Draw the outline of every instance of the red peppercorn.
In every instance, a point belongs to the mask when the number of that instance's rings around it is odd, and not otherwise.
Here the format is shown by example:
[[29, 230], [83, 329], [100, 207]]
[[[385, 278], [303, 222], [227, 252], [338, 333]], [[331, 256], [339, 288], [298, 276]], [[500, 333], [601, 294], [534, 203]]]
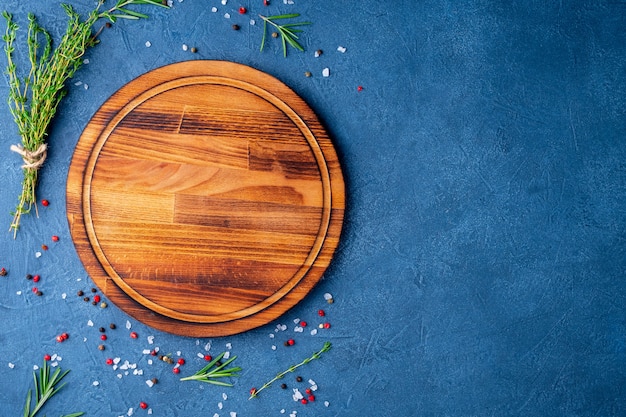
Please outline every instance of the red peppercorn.
[[287, 343], [289, 346], [293, 346], [295, 344], [295, 340], [293, 339], [289, 339], [287, 342]]
[[248, 11], [247, 10], [246, 8], [242, 6], [242, 7], [239, 8], [239, 12], [240, 14], [244, 14]]
[[307, 326], [307, 322], [305, 321], [301, 321], [300, 324], [301, 327], [305, 327]]
[[100, 302], [101, 298], [99, 295], [95, 295], [93, 298], [93, 301], [97, 303]]
[[44, 356], [44, 360], [46, 361], [50, 361], [51, 360], [51, 356], [49, 354], [45, 354]]
[[325, 316], [325, 311], [321, 309], [319, 310], [318, 311], [318, 315], [321, 317]]
[[263, 0], [263, 4], [266, 6], [270, 5], [269, 4], [269, 0]]
[[33, 276], [32, 280], [34, 281], [32, 282], [39, 282], [40, 280], [40, 275], [37, 275]]
[[56, 341], [60, 343], [64, 341], [65, 339], [61, 336], [63, 335], [59, 335], [56, 337]]
[[329, 329], [331, 327], [330, 323], [326, 322], [323, 324], [323, 328], [325, 329]]
[[46, 251], [48, 250], [48, 246], [44, 244], [41, 245], [42, 250]]
[[139, 408], [146, 409], [148, 408], [148, 404], [142, 401], [143, 402], [140, 402], [139, 406], [141, 407]]
[[53, 235], [51, 239], [52, 239], [53, 242], [57, 242], [59, 241], [59, 237], [55, 235]]
[[183, 365], [185, 364], [185, 360], [183, 358], [179, 358], [177, 361], [177, 362], [179, 365]]
[[137, 339], [138, 338], [138, 334], [137, 333], [133, 331], [133, 332], [130, 333], [130, 337], [134, 339]]
[[38, 292], [38, 288], [37, 287], [33, 287], [32, 290], [33, 293], [37, 293]]
[[308, 387], [305, 391], [306, 393], [310, 395], [312, 394], [312, 390], [309, 388]]
[[208, 355], [204, 355], [204, 359], [207, 361], [211, 361], [212, 360], [212, 356], [207, 354]]
[[0, 270], [0, 276], [5, 276], [7, 275], [7, 271], [3, 266]]
[[44, 198], [41, 202], [41, 204], [45, 207], [49, 206], [49, 201], [45, 199]]
[[61, 334], [61, 337], [65, 340], [67, 340], [69, 338], [69, 334], [65, 332]]
[[157, 351], [153, 349], [154, 350], [151, 350], [150, 354], [151, 356], [155, 356], [157, 355]]
[[107, 340], [107, 336], [106, 334], [102, 334], [100, 337], [100, 339], [104, 341]]
[[357, 91], [361, 92], [362, 90], [363, 92], [363, 87], [359, 85], [357, 88]]
[[302, 397], [301, 402], [302, 404], [306, 404], [308, 403], [307, 399], [303, 398]]
[[255, 387], [254, 387], [250, 389], [250, 395], [254, 396], [256, 394], [257, 390]]
[[109, 365], [113, 365], [114, 362], [112, 358], [107, 358], [106, 360], [106, 364]]
[[180, 373], [180, 369], [178, 367], [174, 367], [173, 369], [173, 373], [178, 374]]
[[308, 398], [309, 401], [311, 402], [315, 401], [315, 396], [313, 395], [309, 395]]

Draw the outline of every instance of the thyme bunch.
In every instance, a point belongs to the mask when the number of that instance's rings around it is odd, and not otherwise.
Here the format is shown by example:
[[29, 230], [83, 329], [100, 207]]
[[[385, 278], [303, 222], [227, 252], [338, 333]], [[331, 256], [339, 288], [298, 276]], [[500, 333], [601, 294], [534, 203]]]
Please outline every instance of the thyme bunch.
[[297, 364], [290, 367], [284, 371], [278, 374], [272, 379], [264, 384], [261, 388], [258, 389], [254, 388], [251, 390], [249, 399], [255, 398], [261, 391], [271, 386], [271, 384], [278, 380], [282, 378], [288, 373], [293, 372], [298, 368], [312, 361], [312, 360], [319, 359], [322, 354], [330, 350], [331, 346], [331, 342], [326, 341], [323, 346], [322, 349], [316, 352], [311, 356], [305, 359], [301, 362]]
[[258, 15], [264, 21], [263, 32], [263, 36], [261, 44], [260, 51], [263, 51], [266, 42], [267, 28], [268, 24], [274, 27], [281, 38], [284, 58], [287, 56], [287, 44], [300, 51], [304, 51], [304, 49], [297, 41], [298, 37], [297, 34], [303, 31], [295, 27], [299, 26], [312, 24], [310, 22], [290, 23], [279, 24], [274, 21], [277, 20], [295, 18], [299, 17], [301, 14], [294, 13], [292, 14], [287, 14], [271, 16], [267, 17], [262, 15]]
[[239, 376], [238, 374], [242, 369], [239, 367], [235, 367], [227, 368], [227, 366], [233, 362], [238, 356], [233, 356], [223, 363], [219, 363], [226, 353], [224, 352], [214, 358], [204, 367], [191, 376], [180, 378], [181, 381], [185, 381], [194, 380], [222, 386], [234, 386], [232, 384], [216, 380], [216, 378], [233, 377]]
[[[24, 411], [24, 417], [34, 417], [44, 405], [44, 404], [64, 387], [66, 383], [61, 383], [63, 379], [69, 372], [69, 370], [62, 371], [59, 367], [52, 373], [47, 361], [46, 360], [38, 372], [33, 372], [35, 394], [33, 399], [32, 390], [28, 390]], [[62, 416], [60, 417], [78, 417], [84, 415], [83, 411]]]
[[131, 19], [138, 19], [149, 17], [126, 7], [145, 4], [165, 7], [160, 0], [117, 0], [114, 6], [106, 10], [100, 11], [106, 0], [98, 0], [96, 7], [85, 20], [81, 20], [80, 15], [68, 4], [61, 5], [69, 18], [65, 33], [57, 46], [53, 49], [51, 35], [39, 25], [33, 13], [28, 15], [28, 31], [27, 42], [30, 71], [24, 79], [20, 78], [13, 58], [18, 27], [11, 14], [6, 11], [2, 13], [7, 23], [6, 31], [3, 37], [7, 59], [7, 72], [9, 79], [9, 107], [21, 137], [21, 145], [12, 145], [11, 150], [21, 155], [24, 162], [22, 166], [23, 174], [22, 188], [10, 227], [15, 237], [20, 224], [21, 216], [30, 212], [34, 204], [36, 210], [36, 188], [39, 170], [45, 160], [47, 152], [47, 135], [50, 124], [56, 114], [59, 104], [66, 94], [65, 84], [83, 64], [83, 56], [87, 49], [97, 44], [97, 34], [92, 36], [92, 28], [99, 19], [107, 19], [114, 23], [118, 18]]

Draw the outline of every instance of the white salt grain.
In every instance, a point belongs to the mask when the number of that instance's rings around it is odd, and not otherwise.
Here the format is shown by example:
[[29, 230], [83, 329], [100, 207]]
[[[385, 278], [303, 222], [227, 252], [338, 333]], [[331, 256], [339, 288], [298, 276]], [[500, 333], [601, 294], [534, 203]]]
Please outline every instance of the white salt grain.
[[182, 50], [185, 51], [189, 50], [188, 49], [188, 45], [184, 44], [182, 46]]
[[145, 46], [149, 48], [152, 45], [150, 41], [146, 41], [145, 44]]
[[223, 408], [223, 404], [222, 402], [218, 402], [217, 407], [218, 405], [218, 409], [222, 410]]
[[325, 293], [324, 296], [323, 296], [326, 301], [331, 300], [329, 299], [333, 299], [333, 296], [329, 293]]
[[228, 1], [229, 0], [223, 0], [221, 1], [222, 5], [226, 5]]
[[226, 393], [222, 393], [222, 397], [224, 401], [228, 399], [228, 397]]
[[74, 83], [75, 86], [79, 86], [82, 85], [82, 81], [78, 81]]
[[61, 297], [62, 299], [66, 299], [67, 295], [66, 293], [62, 293]]
[[91, 384], [94, 386], [99, 386], [100, 382], [99, 384], [99, 381], [95, 381]]
[[297, 318], [293, 320], [294, 324], [297, 324], [301, 321], [299, 320], [301, 319]]
[[150, 365], [154, 364], [153, 363], [153, 360], [152, 359], [148, 359], [147, 363]]
[[22, 293], [22, 291], [17, 291], [16, 293], [17, 295], [21, 295]]
[[228, 351], [224, 352], [223, 359], [227, 360], [228, 359], [230, 358], [230, 353], [231, 352]]
[[346, 52], [346, 48], [342, 46], [338, 46], [337, 50], [342, 53], [345, 53]]
[[134, 408], [129, 408], [128, 412], [127, 413], [128, 417], [129, 416], [133, 415], [134, 410], [132, 409]]
[[86, 58], [86, 59], [83, 60], [83, 64], [87, 65], [88, 64], [90, 63], [90, 60]]
[[212, 7], [211, 10], [214, 14], [215, 13], [218, 11], [217, 7]]
[[224, 18], [229, 19], [231, 17], [229, 13], [225, 13], [224, 16]]
[[328, 401], [324, 401], [324, 404], [327, 408], [329, 406], [329, 402]]
[[130, 321], [127, 320], [126, 323], [126, 329], [131, 329], [132, 325]]
[[301, 333], [303, 332], [304, 328], [300, 326], [296, 326], [294, 329], [294, 332]]
[[277, 349], [276, 345], [272, 345], [271, 348], [272, 350], [276, 350]]
[[330, 73], [330, 72], [329, 68], [324, 68], [322, 72], [322, 76], [325, 77], [329, 77]]
[[227, 349], [230, 349], [228, 350], [232, 349], [232, 344], [230, 343], [226, 343], [226, 345], [225, 345]]
[[149, 336], [148, 335], [147, 340], [149, 344], [153, 344], [154, 342], [154, 340], [155, 336]]
[[149, 349], [145, 349], [141, 352], [144, 354], [150, 354], [151, 351]]
[[270, 338], [274, 338], [276, 336], [272, 333], [270, 334], [269, 335]]
[[8, 366], [10, 369], [14, 369], [15, 365], [12, 363], [10, 362], [9, 361]]
[[236, 417], [237, 415], [237, 413], [233, 411], [232, 411], [228, 414], [230, 414], [230, 417]]
[[316, 50], [314, 53], [314, 57], [317, 58], [321, 55], [320, 50]]
[[206, 350], [204, 351], [209, 351], [211, 348], [211, 343], [209, 342], [207, 342], [204, 348]]
[[253, 26], [257, 23], [256, 22], [254, 19], [250, 19], [250, 25]]
[[197, 355], [198, 358], [204, 358], [204, 355], [202, 353], [198, 352]]
[[150, 388], [154, 386], [154, 384], [152, 380], [149, 379], [145, 381], [148, 386], [149, 388], [150, 386]]
[[36, 252], [35, 255], [36, 258], [38, 258], [42, 256], [41, 252]]
[[312, 336], [316, 335], [317, 333], [317, 329], [312, 329], [310, 333]]
[[220, 417], [218, 413], [216, 413], [212, 416], [215, 417]]
[[83, 86], [85, 90], [88, 90], [89, 89], [89, 85], [88, 84], [84, 84]]

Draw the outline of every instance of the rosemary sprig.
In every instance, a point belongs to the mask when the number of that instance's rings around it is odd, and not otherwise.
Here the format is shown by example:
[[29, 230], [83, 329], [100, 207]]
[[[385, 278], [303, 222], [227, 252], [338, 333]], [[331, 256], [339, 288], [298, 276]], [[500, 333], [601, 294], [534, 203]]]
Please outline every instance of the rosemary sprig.
[[298, 37], [297, 34], [303, 31], [295, 27], [299, 26], [312, 24], [308, 22], [277, 24], [274, 20], [295, 18], [300, 16], [300, 14], [294, 13], [292, 14], [287, 14], [271, 16], [267, 17], [259, 14], [264, 23], [263, 28], [263, 36], [261, 44], [260, 51], [263, 51], [266, 42], [267, 28], [268, 24], [274, 27], [281, 38], [283, 50], [283, 55], [287, 57], [287, 44], [300, 51], [304, 51], [304, 49], [297, 41]]
[[[47, 361], [44, 361], [43, 367], [39, 368], [39, 372], [33, 372], [35, 391], [35, 395], [33, 399], [32, 394], [32, 390], [28, 390], [24, 411], [24, 417], [34, 417], [49, 399], [53, 397], [59, 390], [65, 386], [65, 383], [60, 384], [63, 379], [69, 372], [69, 370], [62, 371], [61, 368], [57, 368], [51, 375], [50, 368]], [[60, 417], [78, 417], [83, 415], [83, 412], [64, 415]], [[33, 405], [33, 400], [35, 401]]]
[[278, 380], [282, 378], [288, 373], [293, 372], [298, 368], [312, 361], [312, 360], [319, 359], [322, 353], [327, 352], [332, 346], [330, 342], [325, 342], [321, 350], [318, 351], [298, 364], [290, 367], [284, 371], [278, 374], [272, 379], [264, 384], [261, 388], [257, 389], [252, 389], [249, 399], [255, 398], [261, 391], [271, 386], [271, 384]]
[[214, 358], [204, 367], [191, 376], [180, 378], [181, 381], [185, 381], [194, 380], [222, 386], [234, 386], [232, 384], [221, 381], [215, 380], [215, 378], [234, 377], [239, 377], [238, 371], [239, 373], [242, 369], [238, 367], [225, 368], [237, 358], [237, 356], [233, 356], [223, 363], [219, 364], [218, 363], [226, 353], [224, 352]]
[[7, 72], [9, 79], [9, 107], [21, 137], [21, 145], [15, 145], [10, 148], [21, 155], [24, 162], [22, 188], [10, 227], [15, 237], [23, 214], [29, 213], [33, 206], [37, 211], [35, 191], [38, 179], [38, 173], [46, 157], [47, 149], [46, 140], [49, 126], [57, 111], [59, 104], [66, 93], [65, 84], [83, 64], [82, 58], [87, 49], [97, 44], [97, 36], [100, 32], [92, 36], [92, 27], [100, 19], [104, 18], [114, 22], [119, 18], [132, 19], [146, 18], [146, 15], [127, 8], [132, 5], [142, 5], [146, 4], [165, 7], [159, 0], [117, 0], [115, 5], [107, 10], [100, 11], [106, 0], [98, 0], [96, 7], [83, 21], [70, 5], [63, 4], [62, 6], [69, 18], [65, 33], [57, 46], [53, 51], [51, 35], [38, 24], [33, 14], [28, 15], [28, 33], [27, 40], [30, 71], [23, 80], [18, 77], [16, 65], [13, 60], [13, 56], [18, 25], [14, 21], [12, 15], [5, 11], [2, 14], [7, 23], [6, 31], [3, 37], [7, 59]]

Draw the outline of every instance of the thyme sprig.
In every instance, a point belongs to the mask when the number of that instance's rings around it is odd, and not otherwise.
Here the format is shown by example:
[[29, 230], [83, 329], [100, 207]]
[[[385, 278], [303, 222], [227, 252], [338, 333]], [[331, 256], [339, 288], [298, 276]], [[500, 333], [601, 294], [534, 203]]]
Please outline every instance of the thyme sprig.
[[2, 13], [7, 23], [6, 31], [3, 37], [7, 59], [7, 72], [9, 79], [9, 107], [21, 137], [21, 145], [15, 145], [10, 148], [21, 155], [24, 162], [22, 166], [23, 174], [22, 188], [10, 227], [15, 237], [20, 224], [21, 216], [30, 212], [33, 206], [37, 209], [35, 192], [38, 179], [38, 172], [46, 157], [48, 129], [61, 101], [66, 94], [65, 84], [83, 64], [83, 56], [87, 49], [97, 44], [97, 37], [100, 32], [92, 36], [92, 28], [97, 21], [104, 18], [114, 22], [119, 18], [132, 19], [146, 18], [146, 15], [127, 8], [128, 6], [145, 4], [166, 7], [158, 0], [117, 0], [115, 5], [106, 10], [100, 11], [106, 0], [99, 0], [95, 8], [84, 21], [70, 5], [64, 4], [62, 6], [69, 18], [65, 33], [58, 45], [53, 50], [51, 36], [37, 21], [33, 14], [28, 15], [28, 31], [27, 42], [30, 71], [24, 79], [20, 79], [13, 57], [18, 26], [14, 21], [12, 15], [6, 11]]
[[224, 352], [214, 358], [204, 367], [191, 376], [180, 378], [181, 381], [185, 381], [194, 380], [222, 386], [233, 386], [233, 384], [216, 380], [216, 378], [235, 377], [239, 376], [238, 372], [242, 370], [240, 367], [225, 368], [230, 364], [238, 357], [234, 356], [222, 363], [217, 363], [224, 357], [225, 353]]
[[[43, 367], [39, 368], [39, 372], [33, 372], [35, 394], [33, 399], [32, 390], [28, 390], [24, 411], [24, 417], [34, 417], [44, 405], [44, 404], [64, 387], [66, 383], [61, 383], [63, 379], [69, 372], [69, 370], [62, 371], [59, 367], [52, 374], [48, 362], [44, 361]], [[78, 417], [84, 415], [83, 411], [62, 416], [60, 417]]]
[[312, 360], [319, 359], [322, 354], [330, 350], [332, 345], [328, 341], [323, 344], [322, 349], [316, 352], [311, 356], [305, 359], [301, 362], [296, 365], [290, 367], [284, 371], [278, 374], [272, 379], [264, 384], [261, 388], [257, 389], [252, 389], [249, 399], [255, 398], [260, 392], [269, 387], [276, 381], [284, 377], [288, 373], [293, 372], [300, 367], [312, 361]]
[[298, 38], [297, 33], [301, 33], [303, 29], [296, 29], [299, 26], [312, 24], [309, 22], [289, 23], [279, 24], [273, 20], [296, 18], [300, 16], [300, 14], [294, 13], [292, 14], [287, 14], [271, 16], [267, 17], [259, 14], [264, 23], [263, 28], [263, 36], [260, 48], [260, 51], [263, 51], [265, 45], [267, 34], [268, 24], [274, 27], [281, 38], [283, 54], [286, 58], [287, 54], [287, 44], [300, 51], [304, 51], [304, 49], [297, 41]]

